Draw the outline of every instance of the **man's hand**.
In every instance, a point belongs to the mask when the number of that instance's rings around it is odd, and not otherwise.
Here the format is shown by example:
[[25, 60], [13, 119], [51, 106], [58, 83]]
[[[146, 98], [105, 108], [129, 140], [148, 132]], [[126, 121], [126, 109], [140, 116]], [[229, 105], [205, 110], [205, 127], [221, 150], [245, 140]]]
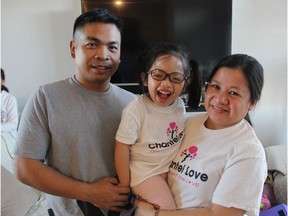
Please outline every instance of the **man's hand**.
[[15, 157], [16, 175], [20, 181], [41, 191], [51, 194], [59, 196], [91, 203], [97, 207], [111, 210], [116, 211], [121, 211], [126, 204], [127, 204], [130, 190], [130, 187], [122, 186], [118, 186], [119, 182], [118, 182], [117, 178], [111, 177], [105, 177], [93, 183], [87, 183], [73, 179], [68, 177], [48, 166], [43, 163], [43, 161], [22, 157]]
[[90, 189], [89, 194], [89, 200], [86, 200], [89, 202], [100, 208], [108, 209], [114, 211], [119, 211], [123, 210], [123, 207], [127, 204], [130, 190], [130, 187], [123, 186], [119, 186], [117, 178], [109, 177], [105, 177], [93, 183], [89, 184]]

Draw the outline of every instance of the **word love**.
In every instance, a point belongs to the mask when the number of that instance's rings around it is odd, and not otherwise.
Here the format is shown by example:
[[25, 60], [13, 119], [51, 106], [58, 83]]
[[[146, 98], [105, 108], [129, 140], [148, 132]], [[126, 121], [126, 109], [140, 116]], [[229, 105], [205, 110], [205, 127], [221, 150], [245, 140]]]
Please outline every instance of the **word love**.
[[206, 182], [208, 179], [208, 175], [206, 173], [202, 173], [198, 171], [196, 171], [190, 168], [190, 166], [183, 165], [179, 164], [179, 162], [175, 163], [177, 162], [172, 161], [170, 168], [171, 168], [191, 178], [196, 180], [198, 179], [202, 181], [202, 182]]

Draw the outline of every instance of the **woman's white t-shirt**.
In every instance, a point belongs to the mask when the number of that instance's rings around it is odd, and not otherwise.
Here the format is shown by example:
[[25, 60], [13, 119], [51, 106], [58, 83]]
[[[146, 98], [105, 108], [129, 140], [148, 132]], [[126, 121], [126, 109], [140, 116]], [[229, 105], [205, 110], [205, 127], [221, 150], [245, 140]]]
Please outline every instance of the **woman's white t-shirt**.
[[178, 209], [196, 208], [203, 207], [211, 207], [212, 203], [228, 207], [233, 207], [246, 210], [248, 216], [258, 216], [263, 186], [267, 175], [267, 168], [264, 149], [248, 122], [244, 120], [237, 124], [228, 128], [217, 130], [209, 130], [203, 125], [207, 118], [207, 113], [190, 117], [186, 123], [185, 134], [181, 148], [176, 157], [170, 165], [170, 171], [168, 177], [169, 185], [171, 189]]
[[15, 97], [9, 93], [3, 90], [2, 92], [1, 90], [1, 132], [5, 132], [9, 133], [15, 138], [19, 120], [18, 117], [18, 110], [17, 101]]

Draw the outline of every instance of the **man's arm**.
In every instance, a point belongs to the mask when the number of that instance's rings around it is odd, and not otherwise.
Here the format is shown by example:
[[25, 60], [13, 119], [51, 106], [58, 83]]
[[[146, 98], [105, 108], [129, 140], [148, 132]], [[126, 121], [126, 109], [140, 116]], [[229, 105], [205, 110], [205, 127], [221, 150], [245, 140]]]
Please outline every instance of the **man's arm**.
[[89, 202], [100, 208], [108, 209], [116, 211], [121, 211], [123, 206], [125, 205], [128, 198], [128, 194], [130, 190], [129, 187], [118, 186], [118, 179], [111, 177], [105, 177], [93, 183], [87, 183], [75, 180], [64, 175], [58, 172], [52, 168], [44, 164], [42, 161], [23, 157], [18, 157], [18, 155], [15, 159], [15, 167], [16, 177], [22, 182], [30, 186], [46, 193], [68, 198], [80, 200], [84, 201]]

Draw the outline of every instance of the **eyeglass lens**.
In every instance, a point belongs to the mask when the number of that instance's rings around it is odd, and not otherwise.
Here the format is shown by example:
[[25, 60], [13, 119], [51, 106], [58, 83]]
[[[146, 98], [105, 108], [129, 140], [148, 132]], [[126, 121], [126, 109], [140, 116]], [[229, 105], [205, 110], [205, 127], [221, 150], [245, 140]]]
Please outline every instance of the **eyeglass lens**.
[[185, 75], [179, 72], [173, 72], [169, 74], [163, 71], [158, 69], [155, 69], [148, 72], [149, 73], [150, 73], [153, 79], [158, 80], [156, 81], [161, 81], [165, 79], [166, 79], [167, 75], [169, 77], [170, 81], [175, 83], [179, 83], [183, 82], [186, 78]]

